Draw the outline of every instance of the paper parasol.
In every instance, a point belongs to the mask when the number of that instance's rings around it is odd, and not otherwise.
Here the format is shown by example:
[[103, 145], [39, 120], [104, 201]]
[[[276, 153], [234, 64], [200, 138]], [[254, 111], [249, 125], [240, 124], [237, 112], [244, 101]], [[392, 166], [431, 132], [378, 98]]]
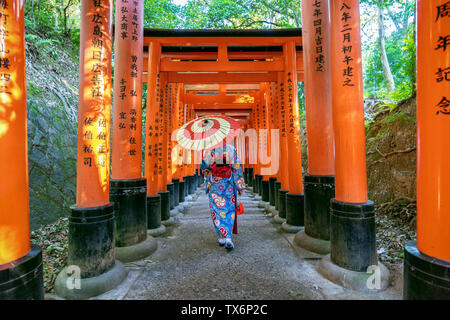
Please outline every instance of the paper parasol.
[[208, 116], [195, 119], [183, 125], [178, 131], [176, 137], [177, 141], [182, 148], [193, 150], [201, 150], [210, 149], [221, 146], [225, 143], [238, 135], [240, 127], [239, 122], [230, 117], [220, 116]]

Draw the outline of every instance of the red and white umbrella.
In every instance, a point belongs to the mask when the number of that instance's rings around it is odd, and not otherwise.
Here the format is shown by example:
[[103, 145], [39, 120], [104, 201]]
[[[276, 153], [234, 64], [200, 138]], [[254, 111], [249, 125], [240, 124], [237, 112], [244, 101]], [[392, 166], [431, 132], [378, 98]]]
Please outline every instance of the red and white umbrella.
[[199, 151], [198, 150], [212, 149], [223, 145], [239, 134], [240, 125], [239, 122], [230, 117], [220, 116], [205, 116], [193, 120], [185, 124], [178, 130], [176, 138], [179, 144], [182, 148]]

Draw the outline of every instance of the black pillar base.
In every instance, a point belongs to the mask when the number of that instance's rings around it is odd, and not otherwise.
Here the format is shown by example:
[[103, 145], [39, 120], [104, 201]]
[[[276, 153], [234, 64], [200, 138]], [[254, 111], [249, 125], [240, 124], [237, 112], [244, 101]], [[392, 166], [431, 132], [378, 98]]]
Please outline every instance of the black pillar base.
[[147, 229], [155, 229], [160, 227], [161, 225], [161, 197], [158, 193], [158, 195], [150, 196], [147, 197]]
[[148, 235], [155, 237], [161, 236], [161, 235], [165, 234], [166, 230], [165, 226], [161, 222], [161, 194], [156, 195], [147, 197], [147, 213], [148, 221], [147, 226], [148, 230], [147, 231]]
[[146, 201], [146, 178], [139, 178], [141, 179], [123, 180], [110, 180], [110, 200], [114, 205], [115, 227], [115, 245], [118, 247], [124, 247], [131, 246], [146, 240], [147, 238], [147, 224]]
[[298, 194], [286, 193], [286, 221], [288, 225], [300, 227], [304, 226], [304, 194]]
[[174, 207], [177, 207], [179, 205], [180, 201], [180, 190], [179, 183], [180, 185], [180, 180], [176, 178], [172, 179], [172, 181], [174, 187]]
[[197, 187], [200, 187], [202, 185], [203, 181], [200, 175], [201, 174], [197, 174]]
[[305, 226], [305, 233], [309, 236], [313, 238], [330, 241], [330, 201], [334, 198], [335, 194], [334, 176], [330, 175], [326, 176], [310, 175], [306, 174], [304, 177], [305, 212], [304, 224]]
[[189, 188], [190, 190], [189, 183], [189, 176], [183, 176], [185, 197], [187, 197], [189, 194]]
[[[175, 201], [174, 196], [174, 187], [173, 183], [168, 183], [167, 186], [167, 190], [169, 193], [169, 206], [170, 210], [174, 209], [175, 206], [174, 205]], [[166, 219], [161, 219], [164, 220]]]
[[26, 255], [8, 263], [0, 264], [0, 300], [43, 300], [44, 298], [43, 276], [42, 261], [42, 253], [40, 248], [35, 245], [31, 245], [31, 250]]
[[422, 253], [417, 249], [415, 240], [405, 244], [404, 273], [403, 298], [410, 300], [450, 300], [450, 261], [446, 261], [435, 258]]
[[276, 178], [274, 177], [270, 177], [269, 180], [269, 200], [268, 200], [271, 206], [275, 206], [275, 186]]
[[170, 192], [168, 191], [162, 191], [157, 193], [161, 196], [161, 221], [165, 221], [169, 219], [170, 219]]
[[278, 192], [278, 207], [279, 217], [283, 219], [286, 219], [286, 196], [289, 191], [287, 190], [281, 190], [281, 188]]
[[370, 200], [365, 203], [352, 203], [342, 202], [332, 199], [331, 204], [330, 237], [331, 245], [330, 243], [331, 261], [336, 265], [349, 270], [361, 272], [366, 272], [368, 267], [374, 265], [378, 264], [377, 259], [375, 235], [375, 224], [374, 203]]
[[197, 188], [197, 177], [194, 173], [192, 176], [192, 182], [194, 190], [195, 193], [195, 189]]
[[263, 179], [262, 184], [262, 189], [261, 198], [263, 202], [269, 202], [269, 181], [264, 181]]
[[181, 203], [185, 202], [185, 183], [184, 181], [180, 181], [179, 184], [179, 203]]
[[255, 194], [259, 194], [259, 176], [257, 173], [254, 177], [253, 184], [253, 191]]
[[81, 272], [80, 274], [81, 278], [88, 278], [95, 277], [107, 272], [114, 267], [115, 263], [114, 210], [114, 204], [110, 203], [105, 205], [96, 207], [80, 207], [74, 206], [70, 207], [69, 226], [68, 266], [74, 265], [79, 267]]
[[262, 199], [263, 189], [263, 180], [264, 182], [263, 178], [264, 178], [262, 175], [258, 175], [258, 190], [259, 194], [261, 197]]
[[243, 174], [244, 178], [245, 185], [246, 183], [248, 186], [248, 168], [244, 168]]
[[249, 170], [249, 185], [252, 187], [254, 187], [254, 183], [253, 185], [254, 179], [254, 168], [248, 168]]
[[189, 178], [189, 194], [194, 194], [196, 189], [195, 180], [195, 179], [194, 175], [190, 175]]
[[279, 208], [279, 204], [278, 206], [279, 200], [279, 191], [281, 188], [281, 182], [277, 181], [274, 184], [274, 189], [275, 205], [275, 209], [278, 210]]

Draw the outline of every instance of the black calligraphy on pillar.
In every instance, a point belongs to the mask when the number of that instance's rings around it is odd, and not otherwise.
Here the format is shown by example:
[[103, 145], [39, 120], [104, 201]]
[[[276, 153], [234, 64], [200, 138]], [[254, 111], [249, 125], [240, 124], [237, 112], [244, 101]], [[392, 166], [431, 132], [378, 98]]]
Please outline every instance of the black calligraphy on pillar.
[[[450, 1], [448, 1], [436, 7], [436, 15], [435, 26], [436, 30], [440, 30], [439, 25], [441, 23], [447, 23], [449, 22], [444, 22], [444, 18], [450, 18]], [[438, 52], [438, 54], [444, 55], [448, 58], [448, 52], [445, 52], [450, 45], [450, 35], [439, 35], [436, 46], [434, 50]], [[450, 81], [450, 67], [446, 66], [440, 66], [435, 74], [436, 76], [435, 81], [441, 85], [446, 85], [447, 81]], [[439, 98], [439, 101], [436, 106], [438, 110], [436, 112], [437, 115], [441, 114], [448, 115], [450, 114], [450, 100], [445, 96]], [[448, 61], [448, 59], [443, 59], [439, 59], [439, 61]]]
[[[129, 31], [128, 16], [129, 10], [128, 12], [128, 8], [126, 5], [121, 7], [121, 12], [120, 10], [121, 15], [120, 24], [120, 35], [123, 40], [127, 39], [129, 36]], [[122, 5], [127, 4], [128, 4], [128, 0], [122, 0]]]
[[131, 40], [135, 42], [137, 42], [139, 38], [139, 34], [138, 31], [139, 25], [138, 14], [139, 14], [137, 9], [138, 5], [138, 1], [134, 0], [133, 0], [134, 10], [133, 8], [132, 16], [132, 20], [131, 24], [132, 28]]
[[[99, 105], [103, 105], [105, 101], [104, 93], [105, 85], [104, 77], [106, 76], [107, 67], [105, 63], [105, 54], [103, 30], [103, 26], [106, 20], [100, 13], [104, 8], [101, 0], [92, 0], [94, 11], [90, 20], [93, 25], [91, 32], [91, 39], [86, 58], [92, 62], [89, 77], [90, 81], [87, 89], [90, 99]], [[100, 167], [106, 167], [107, 141], [107, 126], [106, 119], [100, 115], [95, 121], [93, 117], [86, 117], [84, 120], [84, 130], [83, 137], [85, 141], [83, 148], [84, 159], [83, 160], [83, 165], [91, 167], [93, 163], [94, 153], [97, 154], [97, 159], [95, 164]], [[91, 146], [96, 145], [95, 149]]]
[[324, 13], [321, 9], [322, 9], [322, 0], [314, 0], [313, 5], [314, 9], [313, 16], [313, 24], [315, 32], [314, 33], [314, 42], [315, 72], [325, 72], [325, 59], [323, 43], [323, 23], [322, 17]]
[[279, 102], [280, 107], [281, 121], [281, 137], [286, 137], [286, 109], [284, 95], [285, 93], [284, 84], [285, 83], [281, 82], [279, 84], [280, 104]]
[[288, 133], [291, 134], [295, 134], [294, 118], [294, 114], [293, 109], [294, 111], [294, 104], [293, 106], [294, 100], [294, 94], [297, 94], [297, 92], [294, 92], [294, 86], [292, 74], [293, 73], [289, 72], [286, 74], [288, 75], [287, 84], [288, 95], [287, 96], [287, 101], [289, 113], [289, 120]]
[[341, 23], [341, 30], [343, 42], [342, 50], [344, 54], [344, 60], [343, 58], [344, 68], [342, 71], [343, 81], [343, 86], [355, 86], [353, 81], [354, 73], [354, 59], [352, 55], [352, 33], [351, 35], [352, 27], [349, 25], [353, 18], [351, 14], [352, 8], [344, 1], [340, 9], [341, 15], [340, 19]]
[[168, 88], [169, 92], [168, 91], [169, 97], [169, 103], [166, 109], [167, 109], [167, 126], [166, 133], [168, 137], [168, 145], [167, 143], [168, 152], [167, 156], [168, 160], [167, 165], [168, 163], [168, 170], [171, 170], [172, 162], [171, 155], [172, 149], [172, 145], [170, 135], [171, 126], [172, 122], [172, 114], [174, 106], [174, 98], [173, 94], [174, 94], [173, 88], [173, 84], [169, 84]]
[[450, 1], [447, 1], [447, 2], [441, 5], [437, 6], [437, 16], [435, 21], [436, 23], [439, 19], [447, 17], [450, 17]]
[[0, 3], [0, 94], [6, 94], [11, 95], [12, 93], [9, 87], [11, 84], [11, 73], [10, 68], [12, 67], [11, 63], [10, 50], [6, 46], [6, 42], [9, 37], [8, 25], [9, 19], [9, 15], [6, 10], [7, 10], [9, 4], [7, 0], [2, 0]]

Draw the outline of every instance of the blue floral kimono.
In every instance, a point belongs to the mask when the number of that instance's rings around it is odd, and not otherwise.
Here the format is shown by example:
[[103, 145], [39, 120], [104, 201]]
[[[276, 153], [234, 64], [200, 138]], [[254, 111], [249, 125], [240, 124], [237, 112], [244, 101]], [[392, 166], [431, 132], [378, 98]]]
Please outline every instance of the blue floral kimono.
[[218, 237], [223, 238], [231, 238], [236, 215], [236, 207], [237, 191], [245, 190], [245, 185], [240, 161], [234, 147], [230, 145], [226, 145], [222, 147], [207, 151], [206, 159], [201, 169], [207, 169], [211, 171], [211, 165], [218, 159], [222, 160], [226, 156], [227, 163], [231, 164], [231, 176], [226, 178], [216, 177], [211, 174], [206, 178], [206, 191], [209, 187], [209, 195], [210, 209], [214, 227], [215, 227]]

